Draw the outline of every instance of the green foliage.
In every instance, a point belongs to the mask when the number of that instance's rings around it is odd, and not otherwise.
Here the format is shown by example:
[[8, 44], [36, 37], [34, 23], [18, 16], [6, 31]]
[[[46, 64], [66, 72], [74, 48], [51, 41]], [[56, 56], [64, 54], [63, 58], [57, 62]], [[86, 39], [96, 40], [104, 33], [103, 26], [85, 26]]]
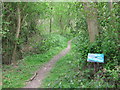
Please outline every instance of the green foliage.
[[[80, 62], [84, 64], [82, 65], [86, 65], [87, 55], [89, 53], [103, 53], [105, 56], [105, 64], [103, 64], [104, 68], [107, 68], [109, 70], [113, 70], [111, 71], [115, 70], [115, 73], [118, 75], [118, 72], [115, 67], [118, 66], [119, 56], [118, 47], [115, 41], [116, 40], [114, 40], [109, 37], [104, 38], [100, 38], [95, 42], [91, 44], [88, 42], [82, 42], [82, 39], [81, 41], [80, 37], [78, 37], [75, 42], [79, 42], [80, 43], [76, 43], [76, 51], [78, 52], [78, 56], [80, 53], [80, 58], [81, 58], [86, 61]], [[114, 81], [114, 79], [112, 79], [111, 75], [110, 74], [107, 76], [111, 77], [111, 82], [112, 80]], [[88, 41], [84, 38], [83, 38], [84, 40], [83, 41]], [[116, 80], [118, 80], [118, 77], [119, 76], [114, 77], [117, 78]], [[110, 35], [106, 35], [104, 36], [108, 36]]]
[[[46, 47], [50, 49], [48, 50], [42, 54], [37, 54], [25, 57], [24, 59], [19, 61], [18, 64], [18, 65], [19, 66], [15, 67], [11, 65], [4, 65], [3, 70], [3, 88], [20, 88], [24, 87], [26, 83], [25, 83], [27, 79], [28, 81], [30, 77], [32, 77], [35, 72], [36, 71], [46, 63], [55, 55], [61, 51], [62, 49], [66, 47], [67, 43], [66, 44], [66, 39], [63, 37], [59, 35], [51, 35], [49, 36], [51, 39], [55, 39], [55, 37], [59, 37], [60, 38], [55, 41], [56, 42], [55, 45], [54, 43], [49, 41], [48, 43], [47, 41], [47, 44], [52, 46], [48, 47]], [[48, 40], [48, 36], [46, 36], [46, 37]], [[50, 45], [52, 44], [51, 43], [54, 44], [54, 45]], [[59, 44], [59, 48], [58, 46]]]
[[[88, 38], [82, 37], [86, 35], [82, 34], [80, 34], [79, 37], [77, 37], [73, 39], [72, 48], [71, 52], [69, 53], [64, 57], [57, 62], [55, 66], [51, 71], [47, 78], [43, 81], [43, 83], [42, 87], [53, 88], [115, 88], [117, 84], [117, 88], [118, 87], [119, 71], [119, 66], [117, 66], [118, 62], [117, 64], [119, 58], [116, 58], [115, 62], [113, 58], [110, 60], [109, 61], [110, 55], [114, 55], [113, 56], [113, 57], [117, 57], [118, 53], [117, 55], [117, 50], [115, 50], [116, 52], [109, 52], [109, 49], [106, 48], [106, 49], [107, 50], [103, 49], [104, 45], [105, 44], [101, 45], [102, 43], [106, 43], [105, 45], [109, 42], [101, 42], [100, 44], [100, 40], [98, 40], [92, 44], [90, 45]], [[105, 61], [106, 63], [102, 65], [104, 69], [100, 69], [97, 73], [94, 74], [94, 70], [93, 67], [89, 68], [87, 67], [91, 64], [86, 62], [87, 61], [87, 57], [88, 53], [103, 53], [105, 54]], [[110, 45], [108, 48], [112, 46], [110, 44], [107, 45]], [[113, 48], [114, 49], [116, 49], [118, 48], [114, 48], [114, 45]], [[107, 53], [106, 55], [105, 53], [106, 51]], [[99, 69], [101, 67], [100, 65]], [[115, 44], [111, 44], [113, 45]], [[109, 55], [107, 55], [108, 53]], [[112, 62], [110, 61], [112, 60]]]
[[[15, 59], [17, 60], [22, 58], [18, 56], [22, 56], [21, 52], [20, 54], [21, 46], [22, 46], [27, 43], [28, 43], [29, 39], [32, 35], [36, 33], [36, 32], [39, 33], [37, 30], [37, 21], [38, 19], [42, 19], [45, 18], [45, 15], [47, 11], [47, 7], [48, 8], [46, 3], [26, 3], [22, 2], [14, 3], [9, 3], [5, 2], [7, 3], [1, 3], [3, 4], [2, 8], [3, 7], [2, 13], [3, 13], [2, 17], [3, 19], [2, 24], [3, 28], [2, 26], [2, 31], [0, 33], [2, 33], [3, 37], [3, 63], [6, 64], [11, 64], [12, 59], [12, 55], [14, 48], [15, 43], [17, 43], [17, 52], [16, 57], [19, 57], [17, 58]], [[16, 34], [18, 25], [17, 20], [18, 22], [18, 18], [17, 9], [16, 9], [19, 5], [20, 13], [19, 11], [20, 15], [20, 34], [18, 38], [17, 40], [16, 38]]]
[[[118, 81], [119, 77], [118, 75], [120, 67], [118, 66], [118, 62], [120, 58], [119, 54], [120, 46], [120, 42], [119, 38], [120, 28], [119, 29], [120, 21], [120, 17], [119, 19], [120, 13], [120, 7], [119, 3], [112, 3], [113, 7], [111, 10], [108, 3], [97, 3], [93, 6], [96, 8], [98, 14], [97, 18], [99, 31], [99, 36], [96, 37], [96, 41], [92, 43], [89, 42], [89, 40], [86, 20], [85, 13], [89, 14], [84, 10], [83, 3], [76, 2], [60, 3], [50, 3], [47, 2], [43, 3], [4, 3], [3, 12], [3, 23], [2, 21], [3, 29], [2, 33], [3, 35], [3, 55], [6, 61], [10, 62], [14, 47], [15, 42], [17, 41], [18, 46], [17, 47], [18, 52], [17, 56], [20, 51], [19, 47], [29, 43], [34, 48], [37, 55], [33, 52], [27, 52], [27, 55], [32, 55], [27, 57], [19, 64], [17, 68], [10, 66], [5, 65], [3, 71], [3, 79], [4, 77], [3, 83], [4, 83], [3, 87], [23, 87], [25, 83], [25, 80], [29, 79], [33, 74], [34, 71], [40, 66], [47, 62], [51, 57], [57, 53], [67, 45], [66, 43], [68, 39], [75, 37], [73, 40], [72, 48], [71, 52], [61, 59], [57, 63], [53, 69], [48, 77], [44, 81], [43, 87], [47, 87], [68, 88], [104, 88], [108, 87], [109, 88], [118, 87], [119, 83]], [[99, 71], [93, 74], [93, 67], [89, 68], [90, 63], [86, 62], [88, 53], [103, 53], [105, 56], [105, 63], [101, 65]], [[17, 19], [17, 15], [16, 10], [18, 4], [20, 5], [21, 17], [21, 30], [19, 39], [16, 40], [15, 35], [16, 34], [17, 22], [16, 24]], [[51, 26], [51, 33], [50, 30], [50, 24], [49, 19], [52, 19]], [[20, 81], [17, 84], [16, 81]]]
[[38, 50], [42, 52], [46, 51], [52, 48], [57, 47], [64, 48], [62, 47], [68, 46], [64, 44], [67, 42], [67, 39], [64, 37], [60, 35], [54, 34], [48, 34], [50, 35], [46, 35], [42, 36], [45, 38], [40, 42], [42, 43], [38, 44]]

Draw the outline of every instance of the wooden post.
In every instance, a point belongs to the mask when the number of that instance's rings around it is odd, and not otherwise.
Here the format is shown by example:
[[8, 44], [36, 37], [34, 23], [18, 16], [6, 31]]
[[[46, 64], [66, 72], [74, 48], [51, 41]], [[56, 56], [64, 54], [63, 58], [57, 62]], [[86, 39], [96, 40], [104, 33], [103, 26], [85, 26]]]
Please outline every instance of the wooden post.
[[94, 62], [94, 74], [97, 72], [99, 67], [98, 68], [98, 63]]
[[97, 63], [97, 71], [99, 71], [99, 63]]

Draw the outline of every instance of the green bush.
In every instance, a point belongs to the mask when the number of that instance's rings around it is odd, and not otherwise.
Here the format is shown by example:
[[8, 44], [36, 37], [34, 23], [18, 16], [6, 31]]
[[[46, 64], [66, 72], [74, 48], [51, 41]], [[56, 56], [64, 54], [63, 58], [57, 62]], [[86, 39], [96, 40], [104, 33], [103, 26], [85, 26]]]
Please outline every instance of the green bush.
[[61, 48], [65, 47], [65, 45], [67, 46], [67, 44], [65, 44], [67, 42], [67, 39], [64, 37], [60, 35], [56, 34], [50, 34], [48, 35], [44, 35], [42, 41], [35, 46], [37, 47], [35, 47], [37, 52], [43, 53], [47, 51], [52, 48], [57, 47], [61, 47]]
[[[91, 76], [86, 76], [87, 75], [92, 72], [91, 71], [91, 69], [90, 71], [87, 67], [90, 63], [87, 62], [87, 57], [88, 53], [103, 53], [105, 56], [105, 63], [101, 65], [104, 68], [99, 70], [103, 72], [103, 69], [107, 69], [106, 70], [102, 75], [101, 73], [101, 77], [103, 77], [105, 81], [108, 81], [106, 82], [110, 85], [106, 85], [106, 87], [115, 87], [116, 83], [118, 86], [118, 83], [117, 83], [119, 78], [118, 77], [119, 71], [118, 70], [119, 66], [118, 68], [119, 52], [118, 50], [119, 46], [118, 48], [117, 38], [113, 37], [107, 33], [105, 33], [101, 36], [103, 37], [98, 37], [94, 43], [90, 43], [88, 39], [88, 38], [85, 37], [84, 34], [80, 34], [79, 36], [75, 38], [73, 43], [75, 43], [76, 47], [75, 46], [76, 56], [75, 58], [78, 60], [79, 60], [80, 65], [79, 66], [81, 70], [84, 68], [86, 68], [87, 70], [87, 72], [84, 72], [84, 76], [85, 74], [86, 78], [90, 77]], [[97, 76], [93, 77], [96, 78], [96, 77]], [[92, 81], [91, 83], [93, 84]], [[112, 85], [114, 86], [109, 86]], [[88, 87], [90, 86], [85, 86]], [[114, 34], [113, 36], [115, 36]], [[82, 66], [83, 68], [81, 68]], [[94, 82], [95, 84], [95, 81]], [[105, 85], [104, 86], [105, 88]]]

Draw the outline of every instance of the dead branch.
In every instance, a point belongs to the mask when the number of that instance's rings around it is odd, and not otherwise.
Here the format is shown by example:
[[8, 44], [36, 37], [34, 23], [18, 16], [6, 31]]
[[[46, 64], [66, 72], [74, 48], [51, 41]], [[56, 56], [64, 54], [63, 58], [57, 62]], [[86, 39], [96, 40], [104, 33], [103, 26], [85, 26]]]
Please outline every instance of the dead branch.
[[26, 82], [32, 81], [37, 75], [39, 73], [35, 72], [35, 74], [28, 80]]

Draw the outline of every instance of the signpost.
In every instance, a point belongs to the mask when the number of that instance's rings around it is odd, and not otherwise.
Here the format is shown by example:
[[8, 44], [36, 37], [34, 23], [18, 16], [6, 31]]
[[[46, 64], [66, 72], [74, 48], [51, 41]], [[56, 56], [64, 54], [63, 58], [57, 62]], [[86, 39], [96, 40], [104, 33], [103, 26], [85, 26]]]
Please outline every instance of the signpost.
[[94, 64], [94, 71], [96, 74], [97, 68], [100, 66], [96, 66], [96, 63], [100, 64], [98, 63], [104, 63], [104, 54], [98, 54], [88, 53], [87, 63], [88, 62], [93, 62]]
[[89, 62], [93, 62], [104, 63], [104, 54], [96, 54], [88, 53], [88, 57], [87, 61]]

